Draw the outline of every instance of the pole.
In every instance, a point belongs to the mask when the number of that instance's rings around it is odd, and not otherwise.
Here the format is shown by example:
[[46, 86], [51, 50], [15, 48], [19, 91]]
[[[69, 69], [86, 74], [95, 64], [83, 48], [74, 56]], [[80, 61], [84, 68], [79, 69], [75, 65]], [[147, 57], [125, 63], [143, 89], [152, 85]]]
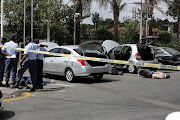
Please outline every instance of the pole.
[[31, 37], [33, 41], [33, 0], [31, 0]]
[[142, 0], [141, 1], [141, 9], [140, 22], [140, 43], [142, 43]]
[[76, 36], [76, 15], [74, 15], [74, 44], [75, 46]]
[[3, 10], [4, 6], [3, 8], [4, 5], [3, 4], [4, 0], [1, 0], [1, 37], [3, 37], [3, 12], [4, 12]]
[[[48, 16], [47, 27], [47, 42], [50, 42], [50, 24], [49, 26], [50, 22], [49, 24], [49, 18]], [[50, 4], [50, 0], [48, 0], [48, 6]], [[47, 10], [49, 16], [49, 6], [48, 8], [48, 12]]]
[[24, 27], [23, 38], [24, 42], [23, 40], [24, 43], [24, 47], [25, 45], [25, 29], [26, 17], [26, 0], [24, 0]]

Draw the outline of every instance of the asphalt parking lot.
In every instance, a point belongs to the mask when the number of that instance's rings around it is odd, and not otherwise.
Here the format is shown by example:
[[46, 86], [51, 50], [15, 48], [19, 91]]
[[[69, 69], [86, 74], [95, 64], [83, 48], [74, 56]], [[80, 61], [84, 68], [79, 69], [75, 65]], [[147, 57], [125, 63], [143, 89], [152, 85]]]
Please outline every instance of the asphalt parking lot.
[[165, 72], [171, 75], [171, 79], [152, 79], [139, 77], [135, 74], [124, 73], [123, 75], [105, 75], [101, 81], [96, 81], [90, 77], [83, 78], [79, 78], [77, 82], [73, 83], [69, 83], [65, 81], [63, 77], [57, 76], [45, 76], [44, 79], [49, 81], [54, 80], [55, 84], [52, 83], [45, 85], [43, 90], [37, 90], [37, 92], [30, 92], [26, 89], [20, 90], [22, 93], [22, 95], [11, 98], [5, 95], [4, 98], [4, 109], [0, 111], [0, 116], [1, 120], [7, 120], [5, 119], [16, 120], [30, 120], [34, 119], [41, 120], [50, 120], [48, 119], [57, 120], [122, 120], [164, 120], [169, 113], [175, 112], [180, 110], [180, 95], [179, 97], [180, 90], [179, 71], [164, 70], [163, 72]]

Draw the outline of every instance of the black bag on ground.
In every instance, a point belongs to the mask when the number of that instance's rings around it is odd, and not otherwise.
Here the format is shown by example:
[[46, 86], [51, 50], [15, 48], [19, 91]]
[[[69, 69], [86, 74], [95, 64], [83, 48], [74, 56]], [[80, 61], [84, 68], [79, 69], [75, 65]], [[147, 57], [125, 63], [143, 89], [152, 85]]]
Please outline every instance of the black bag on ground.
[[150, 73], [146, 70], [140, 70], [139, 73], [139, 75], [144, 77], [147, 78], [152, 78], [152, 74], [148, 74]]

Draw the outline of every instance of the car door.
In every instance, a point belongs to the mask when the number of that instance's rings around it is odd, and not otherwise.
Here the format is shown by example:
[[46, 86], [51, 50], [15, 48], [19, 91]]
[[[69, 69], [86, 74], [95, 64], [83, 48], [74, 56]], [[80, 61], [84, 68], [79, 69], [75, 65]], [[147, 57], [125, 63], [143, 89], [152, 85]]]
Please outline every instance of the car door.
[[121, 50], [122, 46], [119, 46], [115, 48], [114, 53], [114, 59], [119, 60], [121, 59]]
[[[60, 56], [56, 57], [54, 63], [56, 67], [54, 69], [55, 71], [62, 75], [63, 75], [66, 67], [70, 58], [71, 57], [61, 57], [63, 56], [59, 57]], [[64, 48], [60, 48], [60, 49], [59, 53], [64, 54], [69, 54], [70, 56], [71, 52], [70, 51]]]
[[[56, 72], [55, 67], [56, 69], [56, 57], [58, 56], [48, 55], [44, 58], [44, 64], [43, 71], [45, 72], [52, 73]], [[59, 53], [60, 52], [60, 48], [55, 48], [49, 51], [50, 52], [55, 53]]]

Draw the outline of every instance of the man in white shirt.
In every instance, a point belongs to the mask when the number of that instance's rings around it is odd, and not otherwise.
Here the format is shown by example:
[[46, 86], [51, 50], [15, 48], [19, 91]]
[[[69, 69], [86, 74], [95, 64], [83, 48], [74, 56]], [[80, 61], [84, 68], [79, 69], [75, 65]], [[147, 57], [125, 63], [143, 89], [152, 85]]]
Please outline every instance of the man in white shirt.
[[[6, 87], [10, 87], [8, 81], [9, 83], [10, 74], [12, 69], [12, 81], [13, 85], [15, 84], [17, 69], [17, 61], [18, 61], [16, 56], [19, 54], [19, 51], [11, 49], [6, 48], [2, 48], [3, 51], [12, 56], [14, 56], [14, 58], [10, 58], [6, 57], [6, 72], [5, 70], [6, 76], [6, 80], [5, 78], [6, 83]], [[15, 35], [11, 35], [10, 37], [10, 41], [5, 43], [4, 46], [6, 46], [12, 48], [18, 48], [18, 44], [14, 42], [15, 38]]]

